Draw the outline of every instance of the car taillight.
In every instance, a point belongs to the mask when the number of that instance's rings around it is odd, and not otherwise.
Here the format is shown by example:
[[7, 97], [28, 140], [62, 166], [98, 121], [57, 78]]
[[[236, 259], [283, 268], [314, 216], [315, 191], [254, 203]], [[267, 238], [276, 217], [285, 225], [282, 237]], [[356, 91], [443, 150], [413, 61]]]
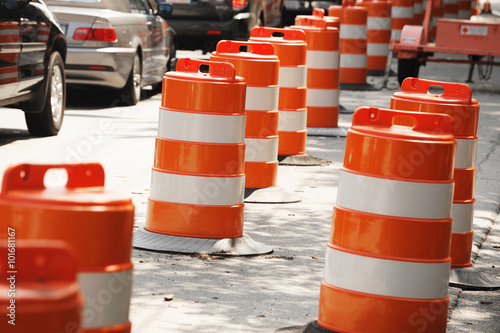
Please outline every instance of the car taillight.
[[100, 41], [113, 42], [117, 40], [116, 34], [113, 28], [79, 28], [74, 31], [73, 38], [74, 40], [85, 41], [85, 40], [92, 41]]
[[234, 10], [239, 10], [246, 6], [246, 0], [232, 0], [232, 5]]

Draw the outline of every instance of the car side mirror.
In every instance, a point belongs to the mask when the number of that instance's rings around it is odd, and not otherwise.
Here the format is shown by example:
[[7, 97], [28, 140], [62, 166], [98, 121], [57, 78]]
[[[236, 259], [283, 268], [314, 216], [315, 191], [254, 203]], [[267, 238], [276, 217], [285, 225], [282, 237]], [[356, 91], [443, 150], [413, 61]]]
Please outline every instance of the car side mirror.
[[166, 18], [171, 15], [173, 8], [171, 4], [169, 3], [162, 2], [158, 2], [158, 9], [157, 14], [161, 16], [162, 18]]
[[0, 0], [0, 4], [4, 6], [6, 8], [10, 10], [15, 11], [20, 10], [26, 7], [31, 1], [32, 0]]

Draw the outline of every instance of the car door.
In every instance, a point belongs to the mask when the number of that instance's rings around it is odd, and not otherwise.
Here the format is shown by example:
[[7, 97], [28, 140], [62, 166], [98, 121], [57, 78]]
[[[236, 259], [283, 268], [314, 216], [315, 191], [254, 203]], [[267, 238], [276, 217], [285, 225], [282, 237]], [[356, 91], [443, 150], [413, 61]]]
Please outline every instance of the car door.
[[3, 12], [0, 18], [0, 100], [9, 99], [17, 88], [19, 81], [19, 64], [21, 48], [21, 37], [19, 19], [8, 9], [0, 5], [0, 8]]
[[45, 16], [36, 14], [40, 11], [39, 4], [32, 2], [20, 11], [20, 25], [21, 51], [19, 63], [19, 83], [16, 90], [14, 91], [14, 95], [21, 95], [30, 92], [37, 84], [43, 80], [45, 73], [44, 59], [46, 52], [50, 29], [50, 22], [44, 22]]
[[130, 4], [132, 13], [142, 15], [148, 30], [146, 36], [142, 36], [143, 48], [143, 56], [144, 54], [142, 74], [144, 84], [154, 83], [159, 81], [166, 70], [168, 49], [166, 47], [166, 31], [161, 18], [154, 14], [154, 11], [148, 0], [130, 0]]

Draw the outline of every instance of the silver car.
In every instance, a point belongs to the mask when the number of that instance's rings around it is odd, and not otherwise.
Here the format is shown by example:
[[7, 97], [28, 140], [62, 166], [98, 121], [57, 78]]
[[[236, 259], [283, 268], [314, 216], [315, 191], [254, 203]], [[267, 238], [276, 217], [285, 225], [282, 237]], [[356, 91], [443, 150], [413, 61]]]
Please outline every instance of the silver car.
[[168, 67], [171, 58], [175, 57], [173, 45], [173, 33], [162, 18], [158, 16], [148, 0], [49, 0], [45, 2], [54, 14], [65, 32], [68, 43], [66, 65], [66, 81], [68, 85], [90, 85], [121, 89], [119, 97], [122, 103], [129, 105], [135, 105], [140, 99], [142, 87], [159, 84]]

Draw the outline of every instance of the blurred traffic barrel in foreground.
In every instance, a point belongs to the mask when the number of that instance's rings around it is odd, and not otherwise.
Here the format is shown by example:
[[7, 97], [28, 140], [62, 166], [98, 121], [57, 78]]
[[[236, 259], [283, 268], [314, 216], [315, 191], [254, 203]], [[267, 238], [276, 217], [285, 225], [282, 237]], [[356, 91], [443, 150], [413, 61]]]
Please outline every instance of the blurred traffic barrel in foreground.
[[[78, 280], [85, 303], [82, 321], [82, 331], [88, 333], [104, 332], [129, 333], [132, 325], [128, 319], [131, 294], [133, 266], [131, 262], [131, 249], [134, 209], [130, 198], [121, 194], [104, 190], [104, 171], [101, 165], [97, 163], [67, 165], [43, 165], [23, 164], [11, 167], [5, 172], [0, 197], [0, 225], [2, 232], [9, 227], [16, 229], [16, 239], [62, 240], [72, 247], [76, 256], [78, 272]], [[48, 187], [44, 185], [45, 174], [52, 169], [66, 170], [67, 182], [65, 187]]]
[[17, 229], [8, 226], [7, 237], [0, 242], [0, 314], [3, 318], [0, 322], [0, 332], [6, 332], [27, 333], [80, 332], [83, 301], [77, 279], [77, 271], [75, 255], [69, 245], [63, 241], [45, 240], [17, 240]]

